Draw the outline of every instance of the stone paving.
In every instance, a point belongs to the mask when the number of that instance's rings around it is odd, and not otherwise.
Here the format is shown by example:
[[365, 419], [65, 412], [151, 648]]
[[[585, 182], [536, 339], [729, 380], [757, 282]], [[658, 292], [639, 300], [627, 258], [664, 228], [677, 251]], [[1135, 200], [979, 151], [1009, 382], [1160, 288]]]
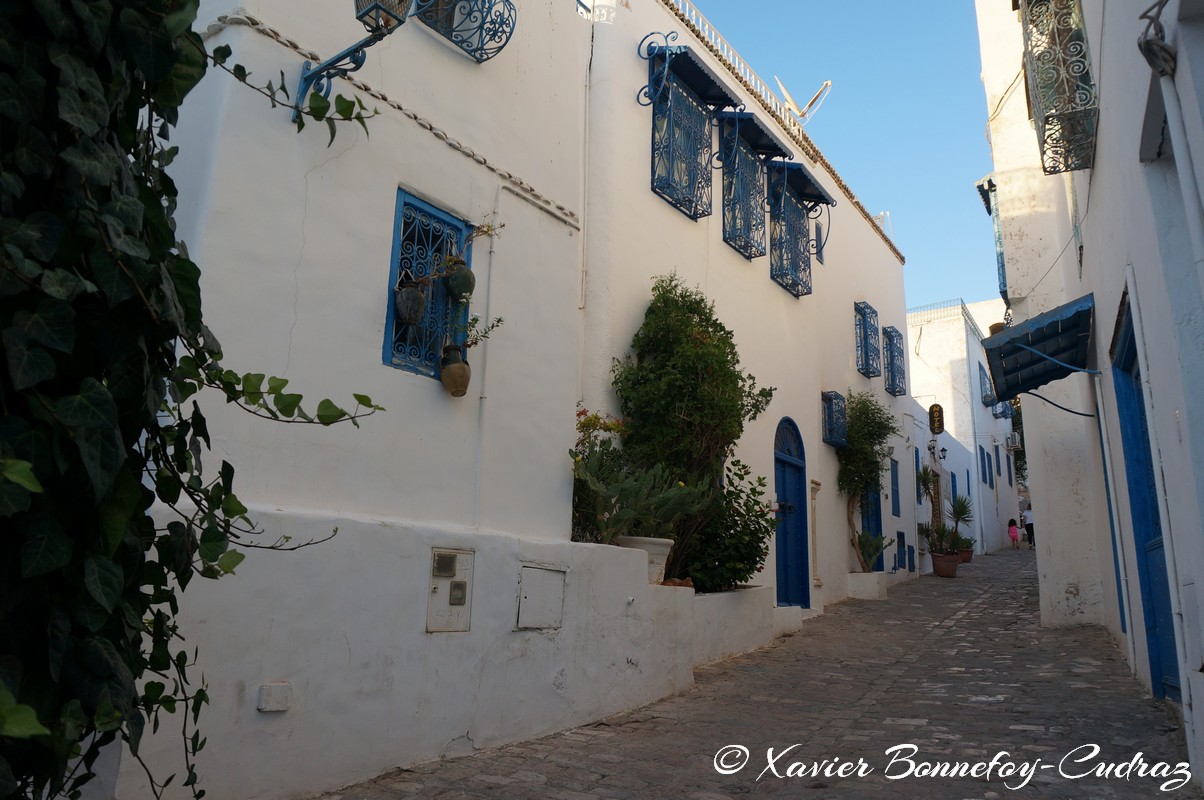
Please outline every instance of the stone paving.
[[[1201, 799], [1197, 785], [1179, 787], [1187, 765], [1182, 729], [1172, 708], [1151, 699], [1129, 670], [1121, 653], [1101, 628], [1040, 629], [1033, 553], [1007, 550], [961, 566], [956, 580], [927, 577], [893, 588], [887, 601], [852, 601], [836, 605], [767, 649], [696, 670], [696, 686], [686, 693], [604, 721], [534, 741], [388, 773], [374, 781], [325, 796], [325, 800], [385, 800], [450, 798], [524, 800], [721, 800], [746, 796], [958, 800], [1016, 797], [1116, 800], [1161, 797]], [[930, 773], [937, 765], [977, 767], [977, 774]], [[1112, 767], [1107, 778], [1092, 773]]]

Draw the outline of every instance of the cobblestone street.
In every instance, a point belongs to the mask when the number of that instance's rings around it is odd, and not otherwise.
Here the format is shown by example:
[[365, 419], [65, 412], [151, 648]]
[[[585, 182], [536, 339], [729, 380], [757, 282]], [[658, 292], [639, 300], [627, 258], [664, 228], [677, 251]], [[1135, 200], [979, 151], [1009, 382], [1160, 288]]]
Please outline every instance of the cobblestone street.
[[[538, 798], [593, 800], [604, 798], [719, 800], [754, 795], [819, 798], [1075, 798], [1201, 798], [1194, 785], [1164, 793], [1160, 785], [1179, 786], [1183, 779], [1169, 774], [1186, 756], [1182, 731], [1172, 711], [1148, 697], [1105, 632], [1100, 628], [1039, 629], [1034, 554], [1025, 550], [976, 557], [953, 581], [928, 577], [893, 588], [887, 602], [852, 601], [834, 606], [770, 648], [696, 671], [696, 686], [687, 693], [590, 726], [462, 758], [392, 772], [374, 781], [325, 796], [326, 800], [383, 800], [390, 798]], [[979, 776], [918, 776], [921, 762], [982, 764]], [[748, 749], [748, 763], [736, 773], [721, 776], [715, 767], [718, 752], [736, 745]], [[845, 776], [787, 773], [793, 763], [813, 767], [824, 759], [847, 765]], [[1124, 765], [1120, 776], [1069, 778], [1111, 764]], [[734, 769], [742, 761], [741, 750], [728, 749], [718, 761]], [[1161, 779], [1148, 773], [1159, 761], [1171, 765]], [[1139, 752], [1147, 773], [1128, 772]], [[1001, 771], [1022, 765], [1025, 771], [1000, 778]], [[989, 779], [980, 773], [995, 760]], [[768, 749], [781, 757], [770, 766]], [[861, 774], [848, 774], [861, 761]]]

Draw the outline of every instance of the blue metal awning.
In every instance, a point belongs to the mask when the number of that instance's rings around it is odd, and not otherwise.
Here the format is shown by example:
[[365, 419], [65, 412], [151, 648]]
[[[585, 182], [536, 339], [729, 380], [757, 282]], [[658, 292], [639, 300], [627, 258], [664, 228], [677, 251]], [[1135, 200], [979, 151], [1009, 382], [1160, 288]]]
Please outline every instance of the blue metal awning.
[[759, 155], [770, 158], [782, 158], [790, 156], [790, 151], [786, 144], [761, 120], [755, 114], [744, 112], [721, 112], [717, 116], [720, 121], [733, 122], [737, 124], [740, 137]]
[[1076, 300], [1045, 312], [983, 340], [990, 372], [997, 400], [1002, 402], [1078, 371], [1087, 371], [1094, 304], [1093, 293]]
[[784, 172], [787, 185], [793, 190], [804, 203], [811, 204], [825, 204], [831, 206], [836, 205], [836, 200], [827, 193], [813, 176], [802, 164], [782, 161], [774, 161], [769, 166], [771, 181], [775, 179]]
[[989, 176], [982, 179], [976, 186], [981, 199], [988, 215], [992, 214], [990, 195], [991, 190], [995, 189], [993, 177]]
[[676, 45], [650, 44], [647, 49], [648, 58], [654, 65], [657, 58], [668, 59], [669, 69], [705, 103], [715, 108], [735, 107], [738, 103], [737, 97], [702, 58], [687, 45]]

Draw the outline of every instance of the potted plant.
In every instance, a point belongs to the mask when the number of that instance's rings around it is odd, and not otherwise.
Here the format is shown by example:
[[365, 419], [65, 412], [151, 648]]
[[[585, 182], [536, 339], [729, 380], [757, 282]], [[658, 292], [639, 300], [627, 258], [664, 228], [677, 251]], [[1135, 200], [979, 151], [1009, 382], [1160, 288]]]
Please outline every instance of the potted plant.
[[459, 333], [465, 333], [463, 344], [450, 343], [444, 346], [441, 364], [440, 379], [447, 391], [454, 397], [461, 397], [465, 395], [471, 379], [471, 370], [466, 358], [466, 351], [488, 338], [492, 332], [502, 325], [504, 321], [502, 317], [497, 317], [482, 327], [480, 317], [473, 314], [466, 325], [458, 327], [453, 331], [453, 336]]
[[953, 498], [946, 507], [946, 515], [953, 524], [952, 531], [957, 540], [958, 549], [963, 563], [969, 563], [972, 558], [975, 539], [960, 536], [960, 525], [972, 523], [974, 518], [971, 500], [968, 495], [960, 495]]
[[429, 274], [418, 278], [403, 281], [401, 275], [395, 288], [394, 304], [398, 321], [407, 325], [420, 325], [426, 308], [427, 288], [436, 280], [442, 280], [452, 300], [458, 303], [467, 302], [475, 288], [476, 279], [463, 256], [471, 242], [483, 236], [496, 236], [505, 224], [486, 223], [475, 227], [468, 233], [462, 246], [455, 252], [447, 254], [433, 266]]
[[959, 551], [960, 537], [950, 528], [942, 522], [933, 525], [921, 524], [917, 526], [917, 532], [926, 545], [933, 563], [933, 572], [937, 577], [956, 578], [957, 566], [961, 561], [961, 556]]

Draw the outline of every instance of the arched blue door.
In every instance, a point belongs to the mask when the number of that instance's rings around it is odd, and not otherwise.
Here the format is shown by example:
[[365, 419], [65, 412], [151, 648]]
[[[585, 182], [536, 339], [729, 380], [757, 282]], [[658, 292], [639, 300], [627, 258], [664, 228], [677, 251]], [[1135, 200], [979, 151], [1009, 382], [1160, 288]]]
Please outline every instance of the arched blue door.
[[807, 488], [805, 456], [802, 439], [794, 422], [787, 417], [780, 421], [775, 438], [775, 489], [778, 508], [776, 540], [777, 602], [779, 606], [810, 607], [810, 570], [808, 554]]

